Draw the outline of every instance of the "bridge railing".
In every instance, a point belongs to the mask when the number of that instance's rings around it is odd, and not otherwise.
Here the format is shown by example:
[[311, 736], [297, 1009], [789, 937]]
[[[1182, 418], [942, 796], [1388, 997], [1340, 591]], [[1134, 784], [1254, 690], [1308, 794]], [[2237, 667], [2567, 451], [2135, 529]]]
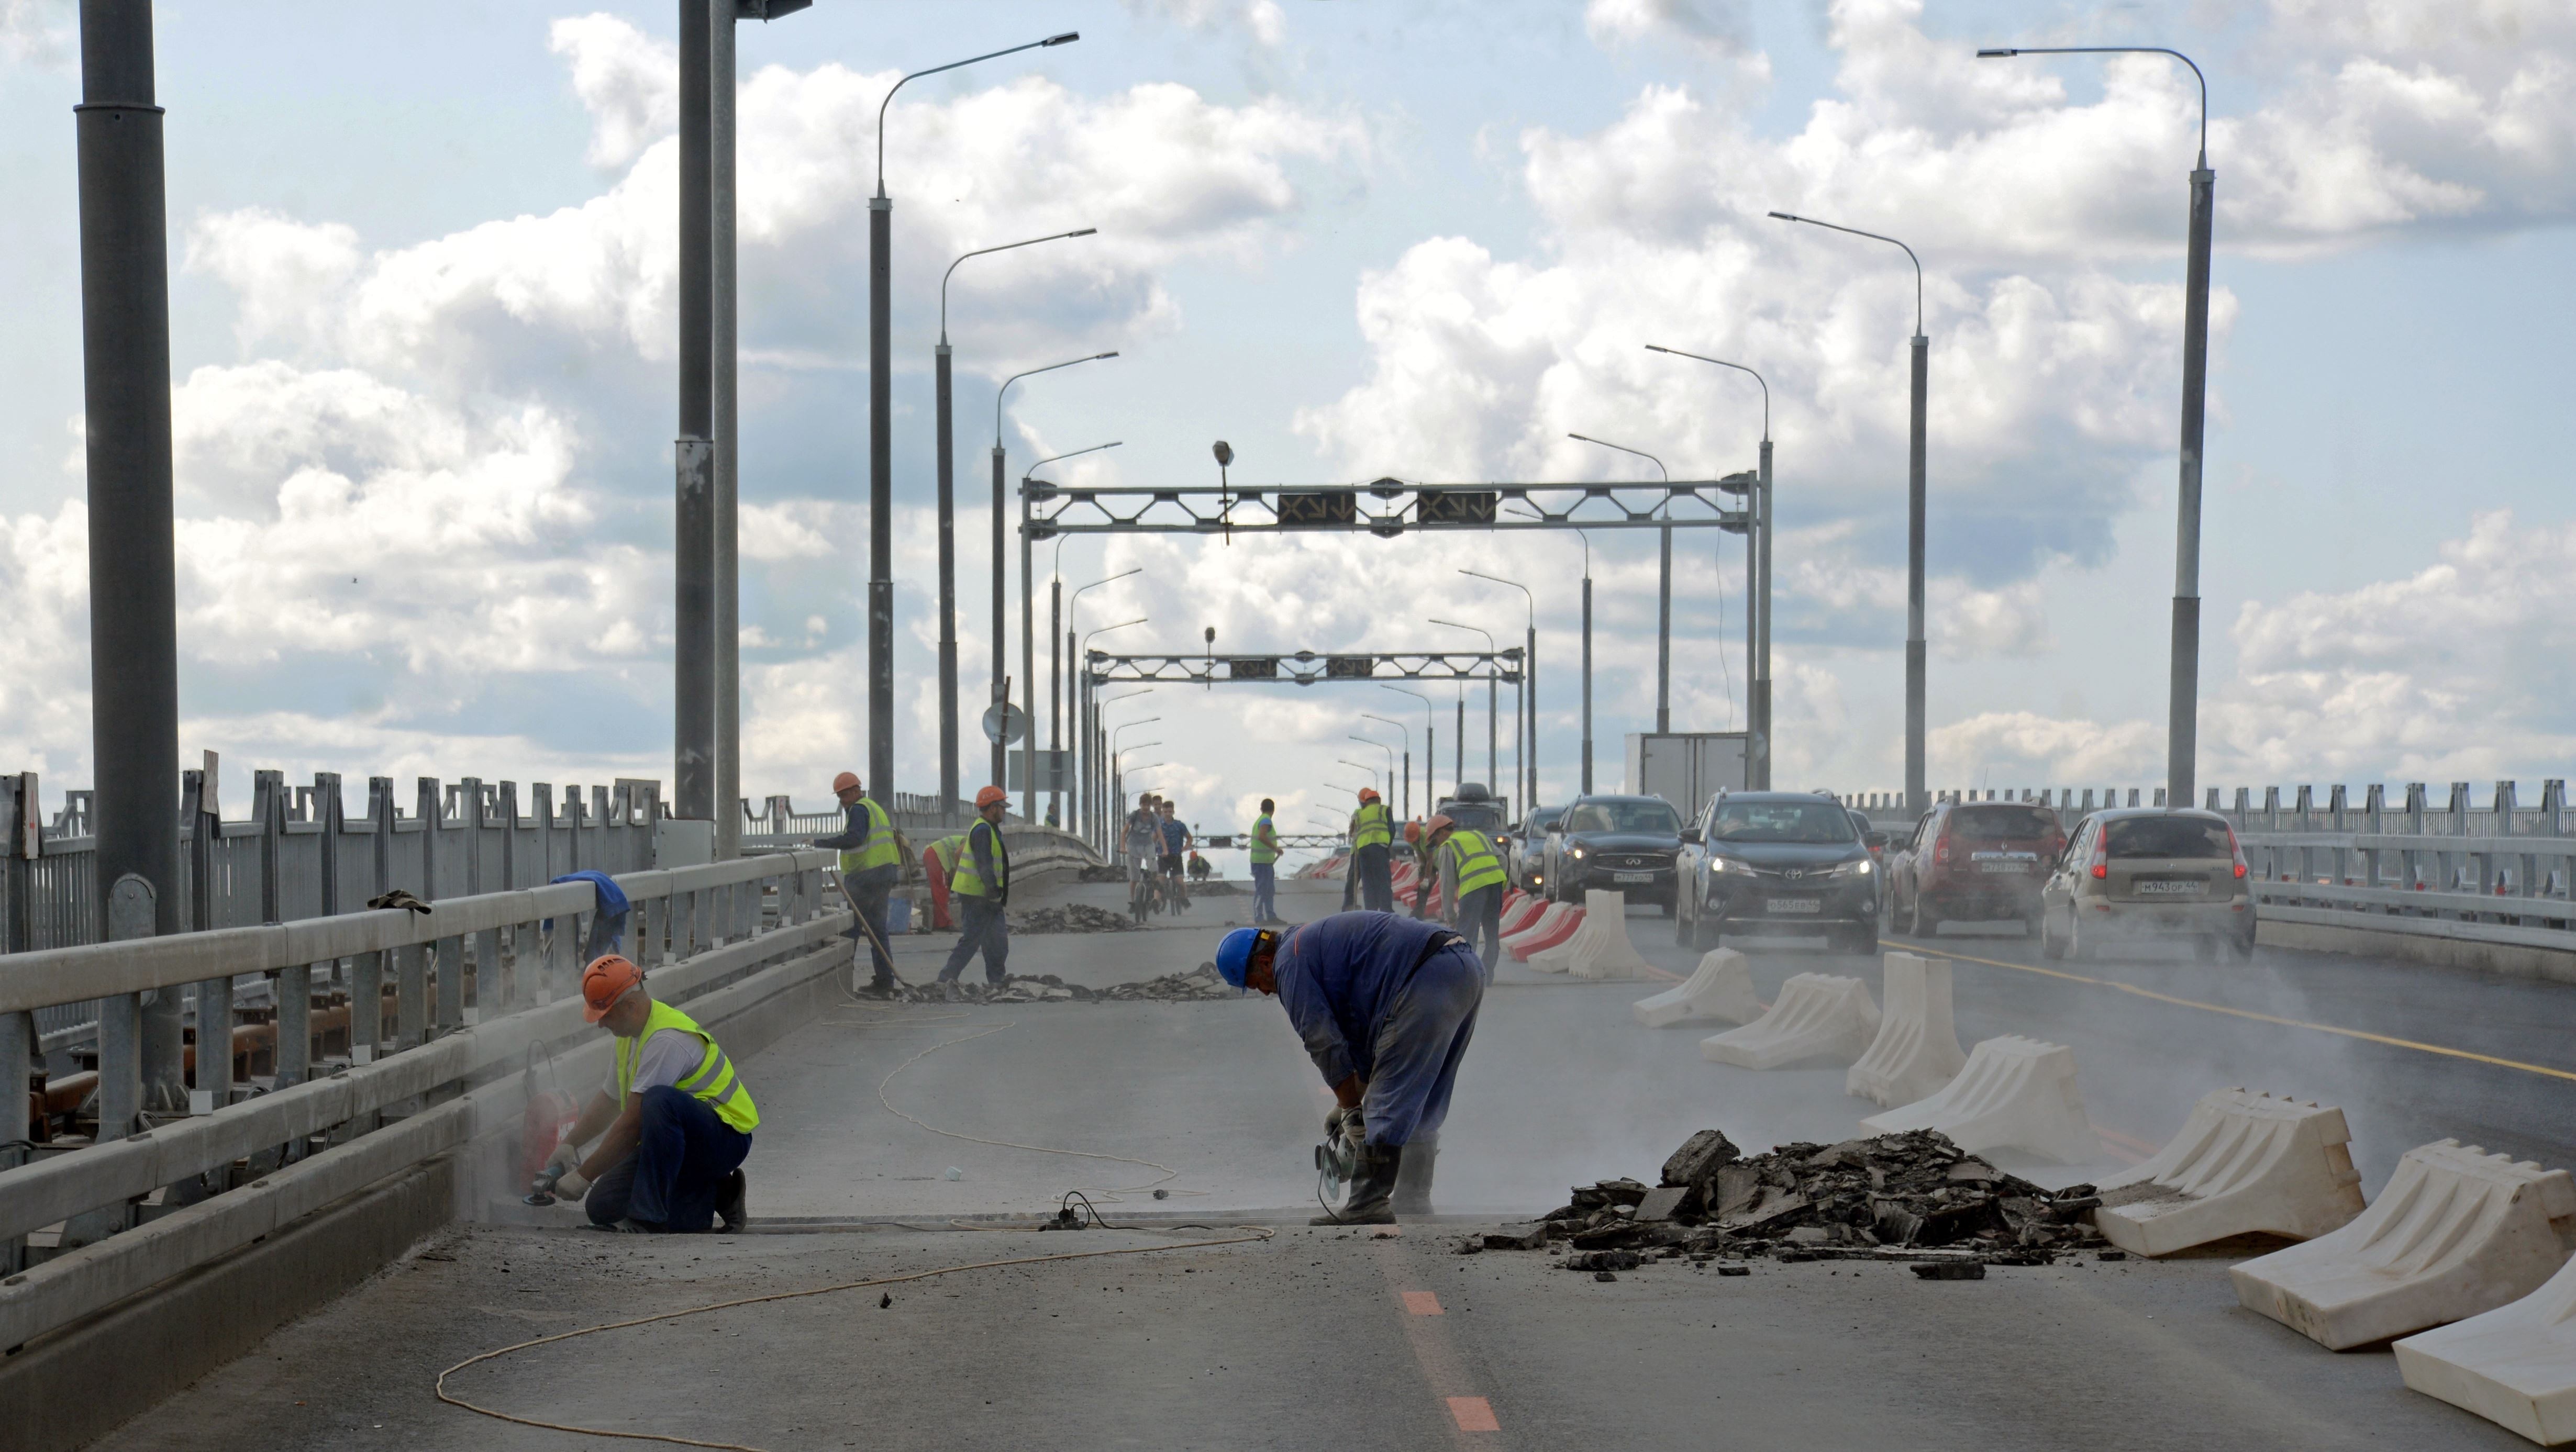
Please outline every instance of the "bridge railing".
[[[0, 1345], [13, 1347], [255, 1240], [306, 1213], [517, 1117], [525, 1098], [521, 1072], [541, 1054], [597, 1058], [578, 998], [579, 946], [597, 924], [595, 887], [585, 881], [437, 900], [428, 914], [395, 909], [27, 952], [0, 958], [0, 1085], [26, 1085], [32, 1015], [91, 1000], [99, 1041], [94, 1138], [33, 1145], [34, 1160], [0, 1171], [0, 1258], [13, 1273], [0, 1282]], [[708, 1019], [722, 995], [759, 991], [758, 979], [790, 971], [819, 974], [851, 920], [823, 897], [829, 852], [804, 851], [615, 877], [630, 903], [624, 950], [649, 972], [654, 993]], [[267, 1083], [235, 1086], [217, 1035], [200, 1035], [193, 1112], [144, 1105], [141, 1015], [147, 995], [190, 994], [213, 1009], [199, 1023], [227, 1023], [236, 981], [266, 978], [276, 1001]], [[345, 1052], [330, 1055], [329, 1015], [332, 985], [345, 985]]]

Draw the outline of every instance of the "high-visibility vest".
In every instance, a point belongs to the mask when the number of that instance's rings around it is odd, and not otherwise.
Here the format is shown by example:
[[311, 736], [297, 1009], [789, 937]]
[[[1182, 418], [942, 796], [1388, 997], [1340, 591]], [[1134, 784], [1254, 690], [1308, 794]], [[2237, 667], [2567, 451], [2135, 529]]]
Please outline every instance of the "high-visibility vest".
[[898, 860], [898, 848], [890, 819], [882, 808], [864, 795], [856, 804], [867, 812], [870, 833], [861, 849], [842, 851], [839, 855], [839, 869], [844, 876], [870, 869], [895, 865]]
[[989, 896], [994, 888], [983, 878], [972, 848], [972, 837], [979, 832], [991, 834], [990, 856], [1002, 880], [1001, 885], [1007, 887], [1008, 869], [1007, 856], [998, 830], [989, 823], [980, 821], [971, 827], [961, 843], [950, 879], [950, 892], [973, 896]]
[[1251, 862], [1260, 865], [1275, 863], [1281, 855], [1272, 818], [1265, 815], [1258, 819], [1252, 829], [1249, 856]]
[[694, 1036], [706, 1047], [698, 1066], [674, 1086], [710, 1107], [724, 1123], [742, 1133], [751, 1133], [759, 1124], [759, 1115], [750, 1092], [739, 1080], [726, 1055], [707, 1032], [682, 1011], [656, 999], [641, 1032], [633, 1038], [616, 1038], [616, 1080], [620, 1102], [630, 1093], [640, 1046], [660, 1031], [677, 1029]]
[[953, 881], [960, 857], [966, 845], [966, 833], [957, 833], [934, 841], [929, 848], [939, 862], [944, 877]]
[[1354, 817], [1353, 847], [1357, 848], [1375, 845], [1381, 846], [1390, 845], [1392, 838], [1391, 816], [1383, 802], [1371, 802], [1360, 805]]
[[1506, 873], [1493, 846], [1479, 831], [1461, 828], [1453, 831], [1444, 845], [1454, 865], [1458, 897], [1463, 900], [1468, 894], [1486, 887], [1500, 885], [1506, 881]]

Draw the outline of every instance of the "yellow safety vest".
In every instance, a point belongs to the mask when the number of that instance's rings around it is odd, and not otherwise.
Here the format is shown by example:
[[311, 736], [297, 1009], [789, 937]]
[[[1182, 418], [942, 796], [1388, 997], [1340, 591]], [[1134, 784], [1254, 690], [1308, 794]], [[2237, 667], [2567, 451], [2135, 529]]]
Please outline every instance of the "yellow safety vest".
[[1255, 864], [1274, 864], [1281, 855], [1276, 838], [1275, 826], [1270, 816], [1263, 816], [1256, 821], [1252, 830], [1249, 851], [1250, 861]]
[[1454, 864], [1458, 896], [1462, 899], [1469, 893], [1505, 882], [1506, 874], [1492, 845], [1481, 833], [1471, 829], [1457, 829], [1452, 832], [1445, 844]]
[[759, 1123], [758, 1111], [746, 1086], [742, 1085], [728, 1059], [709, 1034], [679, 1009], [655, 1000], [642, 1031], [635, 1038], [616, 1038], [616, 1080], [620, 1103], [630, 1094], [640, 1045], [659, 1032], [675, 1028], [692, 1035], [705, 1044], [705, 1053], [696, 1069], [681, 1079], [675, 1086], [710, 1107], [725, 1124], [741, 1133], [752, 1133]]
[[932, 843], [929, 849], [940, 864], [944, 874], [953, 881], [957, 869], [957, 865], [966, 843], [966, 834], [961, 833], [942, 838]]
[[1359, 848], [1375, 845], [1382, 846], [1390, 844], [1392, 839], [1391, 817], [1383, 802], [1370, 802], [1360, 806], [1354, 818], [1353, 847]]
[[995, 866], [1003, 880], [1001, 885], [1007, 886], [1008, 865], [1005, 850], [997, 828], [986, 822], [980, 821], [971, 827], [961, 843], [950, 879], [950, 891], [954, 894], [985, 896], [992, 894], [992, 886], [984, 880], [971, 847], [971, 838], [976, 831], [992, 833], [991, 854]]
[[843, 850], [839, 855], [839, 870], [845, 875], [895, 864], [898, 860], [898, 848], [890, 819], [882, 808], [864, 795], [857, 804], [868, 813], [869, 835], [863, 847], [854, 851]]

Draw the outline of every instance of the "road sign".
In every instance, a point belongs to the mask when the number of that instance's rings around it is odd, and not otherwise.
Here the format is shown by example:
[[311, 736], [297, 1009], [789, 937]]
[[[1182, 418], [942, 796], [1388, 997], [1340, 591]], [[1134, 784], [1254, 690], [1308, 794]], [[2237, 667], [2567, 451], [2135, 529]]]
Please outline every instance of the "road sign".
[[1027, 734], [1029, 722], [1026, 712], [1014, 704], [1004, 702], [989, 707], [982, 717], [982, 727], [989, 740], [1004, 745], [1015, 744]]

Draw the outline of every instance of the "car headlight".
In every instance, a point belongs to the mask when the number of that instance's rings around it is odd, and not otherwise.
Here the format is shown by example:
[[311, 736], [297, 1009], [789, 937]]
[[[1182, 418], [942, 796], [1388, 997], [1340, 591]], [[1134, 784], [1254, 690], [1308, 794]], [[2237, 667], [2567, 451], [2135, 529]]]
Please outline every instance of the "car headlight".
[[1582, 860], [1586, 854], [1585, 849], [1580, 846], [1576, 846], [1568, 849], [1567, 855], [1576, 860]]
[[1711, 858], [1711, 872], [1720, 875], [1732, 874], [1743, 875], [1752, 875], [1754, 869], [1748, 864], [1740, 860], [1723, 857]]
[[1831, 871], [1830, 875], [1836, 878], [1864, 877], [1870, 875], [1873, 869], [1871, 862], [1865, 858], [1836, 865]]

